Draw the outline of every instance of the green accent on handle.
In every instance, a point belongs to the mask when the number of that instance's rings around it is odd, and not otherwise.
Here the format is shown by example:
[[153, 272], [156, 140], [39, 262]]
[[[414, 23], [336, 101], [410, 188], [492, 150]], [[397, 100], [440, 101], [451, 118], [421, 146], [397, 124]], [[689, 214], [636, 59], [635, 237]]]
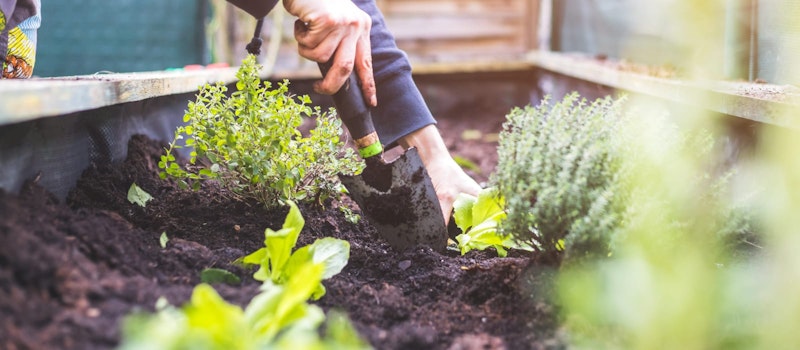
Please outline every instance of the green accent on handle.
[[359, 149], [358, 151], [362, 158], [367, 158], [380, 154], [383, 150], [382, 146], [379, 142], [375, 142], [370, 145]]

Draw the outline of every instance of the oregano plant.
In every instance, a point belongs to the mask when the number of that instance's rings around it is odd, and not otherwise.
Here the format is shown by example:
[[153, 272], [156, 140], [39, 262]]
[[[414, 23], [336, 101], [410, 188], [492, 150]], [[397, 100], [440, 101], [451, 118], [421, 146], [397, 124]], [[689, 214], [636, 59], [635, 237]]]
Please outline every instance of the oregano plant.
[[[312, 107], [308, 95], [294, 96], [288, 93], [288, 81], [283, 81], [274, 89], [269, 81], [262, 82], [259, 75], [261, 68], [252, 54], [243, 60], [237, 75], [236, 91], [228, 94], [228, 89], [223, 83], [207, 84], [200, 90], [195, 101], [189, 103], [183, 119], [186, 124], [178, 128], [173, 139], [159, 163], [162, 178], [169, 176], [176, 179], [182, 187], [199, 188], [201, 180], [214, 179], [236, 196], [255, 199], [267, 207], [274, 207], [289, 200], [302, 201], [322, 200], [337, 193], [339, 185], [336, 174], [358, 174], [363, 168], [363, 163], [340, 138], [342, 131], [341, 123], [332, 109], [324, 113], [319, 107]], [[176, 163], [176, 148], [193, 147], [186, 169]], [[316, 126], [305, 137], [298, 129], [305, 117], [316, 119]]]

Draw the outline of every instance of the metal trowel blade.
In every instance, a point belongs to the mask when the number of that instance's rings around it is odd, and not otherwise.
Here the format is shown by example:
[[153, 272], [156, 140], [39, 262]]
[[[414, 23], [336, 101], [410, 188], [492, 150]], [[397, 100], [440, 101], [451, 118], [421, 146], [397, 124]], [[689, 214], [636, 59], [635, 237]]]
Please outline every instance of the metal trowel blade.
[[402, 250], [415, 245], [424, 245], [439, 251], [445, 251], [448, 236], [438, 199], [429, 176], [416, 149], [411, 147], [397, 159], [388, 163], [368, 159], [366, 168], [361, 174], [354, 176], [339, 175], [340, 179], [367, 218], [377, 229], [379, 233], [395, 249]]

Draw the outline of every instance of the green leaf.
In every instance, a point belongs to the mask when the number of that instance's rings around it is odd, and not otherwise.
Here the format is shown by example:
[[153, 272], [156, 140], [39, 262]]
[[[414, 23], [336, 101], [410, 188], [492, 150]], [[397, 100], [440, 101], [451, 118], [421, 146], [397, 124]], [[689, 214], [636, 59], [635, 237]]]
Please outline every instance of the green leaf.
[[153, 199], [153, 198], [150, 194], [146, 192], [134, 183], [133, 182], [129, 189], [127, 196], [128, 201], [133, 204], [136, 204], [142, 207], [145, 207], [147, 202]]
[[282, 229], [278, 231], [274, 231], [270, 229], [265, 229], [265, 245], [267, 249], [270, 268], [270, 277], [274, 282], [279, 283], [284, 277], [284, 268], [290, 256], [305, 222], [297, 206], [291, 201], [287, 201], [290, 207], [290, 210], [286, 218]]
[[477, 200], [474, 204], [473, 208], [472, 219], [473, 223], [476, 224], [489, 220], [493, 220], [498, 223], [505, 216], [504, 207], [504, 200], [499, 194], [496, 188], [487, 188], [479, 192]]
[[477, 201], [477, 197], [464, 193], [459, 194], [454, 202], [454, 218], [457, 225], [460, 228], [462, 232], [467, 232], [468, 229], [472, 227], [473, 223], [472, 212], [473, 214], [473, 204]]
[[507, 253], [506, 248], [528, 249], [529, 248], [515, 243], [510, 235], [504, 235], [499, 232], [500, 221], [505, 220], [504, 201], [495, 188], [488, 188], [480, 191], [477, 197], [465, 194], [460, 194], [454, 203], [454, 220], [463, 233], [457, 236], [456, 240], [461, 251], [462, 255], [473, 249], [483, 250], [491, 247], [495, 248], [499, 256], [504, 257]]
[[264, 292], [255, 297], [245, 309], [245, 317], [256, 333], [271, 339], [281, 330], [302, 319], [308, 315], [308, 306], [306, 302], [312, 295], [321, 281], [321, 277], [325, 267], [321, 265], [308, 262], [301, 267], [298, 272], [289, 278], [286, 284], [281, 286], [267, 282], [264, 286]]
[[232, 349], [239, 348], [236, 344], [245, 341], [248, 328], [245, 321], [244, 312], [240, 307], [230, 304], [223, 300], [209, 284], [201, 284], [195, 287], [189, 303], [184, 309], [188, 327], [203, 331], [217, 346], [222, 345]]
[[348, 262], [350, 251], [350, 244], [346, 241], [330, 237], [318, 239], [310, 246], [310, 251], [313, 263], [323, 264], [325, 268], [322, 279], [327, 279], [341, 272]]
[[240, 278], [234, 274], [226, 270], [217, 268], [205, 268], [201, 273], [201, 281], [204, 283], [214, 284], [217, 283], [224, 283], [232, 285], [236, 285], [241, 282]]
[[163, 231], [159, 239], [160, 244], [162, 248], [166, 248], [167, 242], [168, 244], [169, 239], [165, 231]]

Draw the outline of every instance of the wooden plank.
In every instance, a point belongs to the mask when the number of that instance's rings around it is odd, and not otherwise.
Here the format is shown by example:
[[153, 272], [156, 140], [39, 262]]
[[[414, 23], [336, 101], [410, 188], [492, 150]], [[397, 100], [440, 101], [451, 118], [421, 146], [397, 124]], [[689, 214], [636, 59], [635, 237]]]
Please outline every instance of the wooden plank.
[[465, 17], [461, 18], [445, 17], [441, 18], [387, 18], [387, 26], [398, 41], [407, 40], [473, 39], [502, 36], [515, 37], [520, 37], [522, 24], [518, 21], [503, 21], [480, 18]]
[[402, 15], [409, 15], [416, 16], [422, 14], [464, 14], [483, 15], [499, 13], [522, 15], [525, 8], [525, 3], [532, 0], [474, 0], [470, 1], [460, 0], [385, 0], [378, 3], [382, 11], [386, 17]]
[[714, 81], [704, 82], [664, 78], [621, 70], [613, 66], [591, 58], [543, 51], [537, 51], [529, 54], [528, 58], [529, 62], [540, 68], [566, 76], [611, 87], [617, 89], [661, 98], [671, 101], [696, 106], [725, 114], [759, 122], [785, 127], [800, 129], [800, 89], [793, 86]]
[[191, 71], [167, 71], [97, 75], [21, 80], [0, 80], [0, 125], [15, 123], [50, 116], [63, 115], [117, 104], [142, 100], [162, 96], [197, 91], [199, 87], [207, 83], [221, 82], [230, 83], [234, 81], [237, 68], [222, 68]]

